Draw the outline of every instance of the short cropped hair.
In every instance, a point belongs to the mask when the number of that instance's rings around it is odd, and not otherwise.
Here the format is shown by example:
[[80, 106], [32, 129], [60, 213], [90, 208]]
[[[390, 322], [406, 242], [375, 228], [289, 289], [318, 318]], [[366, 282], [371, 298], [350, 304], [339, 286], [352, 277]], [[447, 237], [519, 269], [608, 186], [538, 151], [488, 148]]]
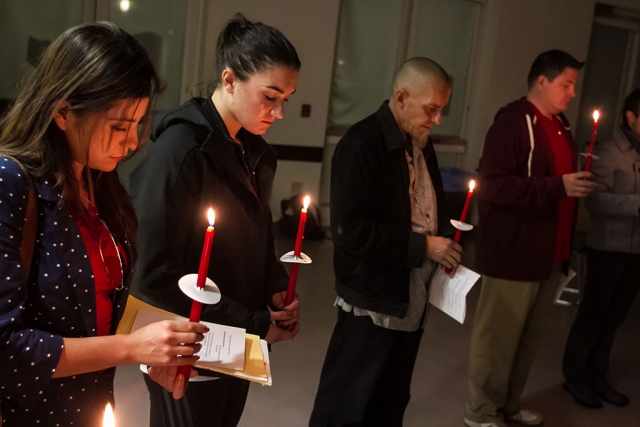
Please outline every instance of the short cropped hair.
[[579, 61], [569, 54], [560, 50], [551, 50], [540, 54], [534, 61], [529, 72], [527, 80], [528, 88], [531, 89], [534, 85], [538, 77], [542, 75], [546, 77], [550, 81], [552, 81], [563, 72], [565, 68], [570, 68], [579, 70], [584, 66], [584, 62]]
[[623, 117], [622, 116], [623, 125], [626, 129], [630, 129], [626, 117], [626, 111], [632, 111], [635, 116], [638, 117], [640, 116], [640, 88], [631, 92], [625, 99], [622, 109]]

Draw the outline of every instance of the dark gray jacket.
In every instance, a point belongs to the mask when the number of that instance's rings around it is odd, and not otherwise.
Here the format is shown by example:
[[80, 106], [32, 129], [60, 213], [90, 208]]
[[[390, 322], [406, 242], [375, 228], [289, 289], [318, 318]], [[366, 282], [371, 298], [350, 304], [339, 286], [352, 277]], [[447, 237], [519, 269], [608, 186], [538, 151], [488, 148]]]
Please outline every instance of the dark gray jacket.
[[208, 275], [220, 288], [222, 296], [221, 303], [203, 306], [202, 320], [245, 328], [247, 332], [265, 337], [270, 325], [269, 305], [274, 294], [287, 288], [287, 272], [275, 256], [272, 232], [272, 221], [269, 203], [276, 166], [276, 153], [262, 138], [242, 129], [237, 133], [243, 147], [233, 141], [210, 99], [194, 98], [177, 109], [154, 119], [153, 145], [131, 175], [130, 188], [139, 221], [138, 241], [139, 257], [135, 270], [133, 294], [151, 304], [188, 317], [192, 302], [177, 287], [178, 280], [185, 274], [197, 273], [207, 225], [206, 212], [210, 206], [216, 213], [215, 232]]
[[597, 187], [596, 191], [586, 198], [586, 205], [591, 214], [589, 230], [586, 241], [588, 246], [597, 250], [640, 254], [640, 217], [639, 213], [640, 191], [640, 155], [632, 146], [627, 135], [620, 128], [616, 128], [611, 138], [603, 143], [596, 146], [593, 153], [600, 157], [592, 161], [592, 170]]

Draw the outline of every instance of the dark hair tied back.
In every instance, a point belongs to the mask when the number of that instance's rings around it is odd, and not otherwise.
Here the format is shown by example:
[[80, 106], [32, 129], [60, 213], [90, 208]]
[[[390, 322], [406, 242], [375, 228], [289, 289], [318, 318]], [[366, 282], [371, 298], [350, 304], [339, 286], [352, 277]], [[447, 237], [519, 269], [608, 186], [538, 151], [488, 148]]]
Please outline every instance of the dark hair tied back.
[[623, 113], [622, 117], [623, 125], [626, 129], [631, 130], [627, 120], [626, 115], [626, 111], [631, 111], [635, 117], [640, 117], [640, 87], [631, 92], [625, 99], [623, 104], [622, 113]]
[[231, 20], [227, 22], [220, 34], [217, 42], [216, 53], [217, 83], [221, 84], [221, 74], [224, 69], [228, 68], [233, 71], [237, 78], [244, 82], [252, 75], [264, 71], [270, 67], [288, 67], [298, 70], [301, 65], [295, 48], [279, 30], [259, 22], [255, 23], [249, 21], [242, 14], [238, 13]]

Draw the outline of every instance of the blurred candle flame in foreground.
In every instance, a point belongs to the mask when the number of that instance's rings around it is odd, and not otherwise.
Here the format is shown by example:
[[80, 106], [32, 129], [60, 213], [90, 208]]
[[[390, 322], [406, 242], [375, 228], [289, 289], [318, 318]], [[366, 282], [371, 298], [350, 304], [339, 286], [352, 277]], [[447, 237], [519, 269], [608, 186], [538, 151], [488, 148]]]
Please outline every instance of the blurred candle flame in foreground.
[[115, 422], [114, 415], [112, 407], [110, 403], [108, 403], [105, 409], [103, 423], [102, 427], [115, 427]]

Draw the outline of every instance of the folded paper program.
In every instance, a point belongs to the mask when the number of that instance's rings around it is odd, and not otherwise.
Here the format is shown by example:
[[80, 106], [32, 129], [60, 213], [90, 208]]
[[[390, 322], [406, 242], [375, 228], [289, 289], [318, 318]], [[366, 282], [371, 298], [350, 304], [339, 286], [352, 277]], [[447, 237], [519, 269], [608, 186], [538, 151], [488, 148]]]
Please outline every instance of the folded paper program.
[[462, 324], [464, 321], [466, 313], [466, 296], [480, 276], [476, 273], [459, 264], [453, 278], [446, 274], [442, 268], [438, 268], [432, 280], [429, 294], [429, 302], [436, 307]]

